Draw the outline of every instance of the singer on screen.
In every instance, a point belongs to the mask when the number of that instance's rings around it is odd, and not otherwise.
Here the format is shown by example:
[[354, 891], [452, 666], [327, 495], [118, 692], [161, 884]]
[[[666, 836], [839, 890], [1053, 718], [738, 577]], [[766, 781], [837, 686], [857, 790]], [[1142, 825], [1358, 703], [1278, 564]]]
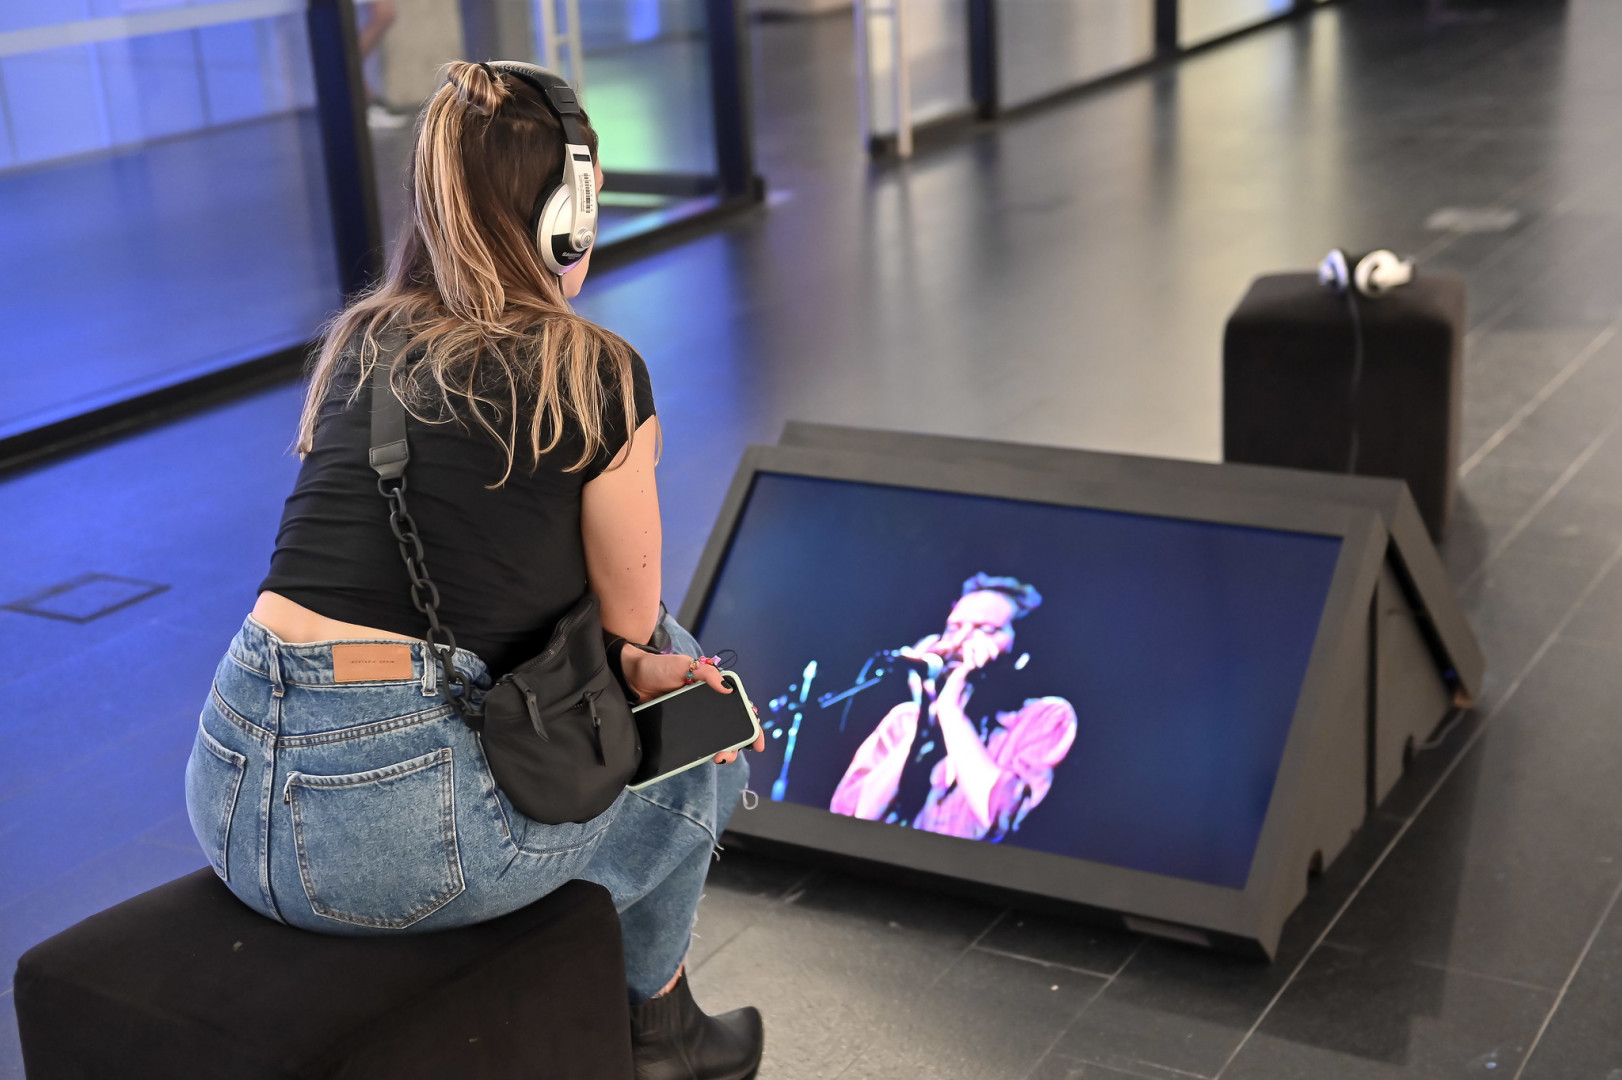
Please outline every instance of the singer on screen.
[[1054, 767], [1064, 759], [1075, 739], [1077, 724], [1075, 709], [1062, 697], [1027, 698], [1012, 711], [981, 712], [979, 721], [969, 717], [970, 700], [979, 676], [997, 669], [1023, 671], [1028, 656], [1013, 660], [1014, 622], [1039, 607], [1043, 599], [1036, 589], [1015, 579], [978, 573], [966, 581], [942, 631], [896, 653], [912, 667], [907, 680], [913, 699], [893, 706], [856, 752], [829, 805], [833, 812], [971, 839], [1002, 840], [1044, 799], [1052, 785]]

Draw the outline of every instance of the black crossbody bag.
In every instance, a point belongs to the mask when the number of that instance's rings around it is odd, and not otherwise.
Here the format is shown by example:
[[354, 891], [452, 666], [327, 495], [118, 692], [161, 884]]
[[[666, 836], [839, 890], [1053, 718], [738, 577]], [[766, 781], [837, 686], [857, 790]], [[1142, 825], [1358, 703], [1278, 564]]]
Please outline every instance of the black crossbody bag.
[[425, 566], [423, 547], [405, 501], [408, 449], [404, 406], [392, 389], [388, 364], [380, 362], [373, 368], [369, 462], [378, 475], [378, 489], [389, 503], [389, 521], [411, 580], [411, 601], [427, 620], [426, 642], [439, 663], [443, 696], [468, 727], [478, 733], [495, 781], [521, 814], [545, 824], [588, 821], [608, 808], [631, 779], [641, 761], [641, 744], [629, 703], [608, 660], [597, 597], [590, 591], [559, 621], [544, 651], [500, 678], [477, 704], [469, 678], [454, 667], [455, 636], [438, 618], [439, 595]]

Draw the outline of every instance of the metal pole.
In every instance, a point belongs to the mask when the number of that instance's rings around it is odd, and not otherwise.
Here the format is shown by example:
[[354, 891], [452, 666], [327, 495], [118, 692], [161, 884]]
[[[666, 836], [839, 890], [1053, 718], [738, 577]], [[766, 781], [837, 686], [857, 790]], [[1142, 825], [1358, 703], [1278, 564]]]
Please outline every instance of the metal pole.
[[1156, 55], [1163, 59], [1176, 56], [1179, 52], [1179, 0], [1156, 0], [1154, 11]]
[[538, 51], [540, 65], [550, 71], [557, 72], [559, 68], [558, 33], [555, 0], [534, 0], [535, 20], [539, 30]]
[[898, 157], [907, 158], [913, 154], [912, 113], [910, 95], [910, 66], [907, 61], [904, 7], [905, 0], [890, 0], [884, 7], [876, 6], [867, 0], [855, 0], [853, 7], [856, 20], [856, 56], [858, 80], [858, 104], [860, 129], [870, 146], [878, 146], [878, 133], [874, 129], [871, 95], [873, 86], [871, 67], [872, 56], [871, 19], [875, 16], [889, 19], [889, 48], [891, 68], [888, 81], [890, 112], [895, 124], [895, 147]]
[[749, 54], [749, 37], [745, 10], [736, 0], [707, 0], [706, 9], [717, 168], [721, 195], [725, 199], [760, 198], [764, 190], [755, 172]]
[[498, 19], [493, 0], [460, 0], [459, 10], [463, 34], [464, 58], [475, 61], [499, 59], [500, 42]]
[[971, 93], [978, 116], [985, 120], [995, 119], [1000, 110], [999, 66], [998, 61], [997, 0], [969, 0], [969, 44]]
[[375, 281], [381, 264], [382, 234], [372, 148], [366, 120], [367, 106], [353, 0], [310, 0], [307, 21], [340, 285], [346, 298], [354, 296]]
[[855, 23], [855, 56], [857, 83], [858, 128], [865, 153], [871, 144], [873, 133], [871, 123], [871, 74], [869, 66], [869, 14], [867, 0], [854, 0], [853, 7]]
[[578, 0], [565, 0], [565, 10], [567, 22], [566, 35], [569, 54], [569, 64], [570, 80], [582, 105], [585, 106], [586, 75], [583, 51], [580, 12]]
[[892, 81], [895, 103], [897, 155], [903, 159], [911, 158], [913, 151], [913, 137], [910, 92], [910, 66], [907, 59], [904, 12], [906, 0], [890, 0], [889, 9], [892, 26], [891, 38], [893, 63], [892, 70]]

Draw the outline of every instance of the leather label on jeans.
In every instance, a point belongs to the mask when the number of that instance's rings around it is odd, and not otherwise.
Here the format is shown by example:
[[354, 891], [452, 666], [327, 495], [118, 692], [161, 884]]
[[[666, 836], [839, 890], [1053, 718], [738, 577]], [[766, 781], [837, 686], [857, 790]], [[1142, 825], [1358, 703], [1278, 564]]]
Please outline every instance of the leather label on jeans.
[[334, 676], [335, 683], [410, 679], [414, 677], [411, 646], [407, 644], [352, 643], [332, 645]]

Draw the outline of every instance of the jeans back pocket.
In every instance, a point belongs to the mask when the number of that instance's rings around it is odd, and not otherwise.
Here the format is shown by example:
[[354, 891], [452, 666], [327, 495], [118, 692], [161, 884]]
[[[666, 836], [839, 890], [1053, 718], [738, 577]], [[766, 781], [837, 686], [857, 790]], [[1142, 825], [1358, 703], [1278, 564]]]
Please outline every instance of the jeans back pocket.
[[188, 816], [195, 835], [212, 867], [222, 880], [229, 880], [227, 852], [231, 824], [246, 769], [247, 757], [219, 743], [200, 724], [185, 774], [185, 791]]
[[465, 890], [455, 830], [452, 751], [444, 747], [420, 757], [377, 769], [334, 777], [290, 772], [284, 787], [284, 800], [290, 805], [298, 867], [307, 898], [316, 914], [347, 924], [401, 930], [427, 917]]

